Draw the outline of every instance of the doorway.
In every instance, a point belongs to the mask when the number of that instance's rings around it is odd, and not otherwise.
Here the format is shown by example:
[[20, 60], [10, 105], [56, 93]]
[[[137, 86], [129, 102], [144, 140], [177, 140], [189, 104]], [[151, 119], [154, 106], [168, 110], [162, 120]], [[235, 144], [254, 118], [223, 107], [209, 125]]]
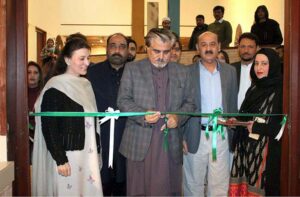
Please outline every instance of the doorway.
[[37, 62], [41, 67], [42, 65], [42, 59], [40, 55], [41, 52], [46, 43], [46, 39], [47, 35], [46, 31], [45, 31], [41, 29], [36, 27], [36, 38], [37, 48], [36, 46], [37, 51], [36, 52]]

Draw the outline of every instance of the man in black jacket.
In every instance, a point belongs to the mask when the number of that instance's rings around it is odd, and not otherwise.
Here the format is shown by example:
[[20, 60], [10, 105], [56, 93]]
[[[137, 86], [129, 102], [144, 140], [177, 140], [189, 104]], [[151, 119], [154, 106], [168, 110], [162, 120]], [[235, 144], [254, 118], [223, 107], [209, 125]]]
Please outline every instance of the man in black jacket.
[[208, 25], [204, 23], [205, 18], [204, 17], [203, 15], [197, 15], [196, 18], [196, 22], [197, 26], [194, 29], [191, 36], [188, 47], [191, 50], [196, 50], [196, 45], [198, 36], [204, 32], [207, 31]]
[[[109, 107], [116, 109], [117, 107], [116, 103], [120, 82], [128, 55], [128, 42], [126, 37], [119, 32], [108, 37], [107, 42], [106, 55], [107, 53], [107, 60], [93, 65], [89, 67], [87, 76], [91, 83], [95, 94], [98, 111], [103, 112]], [[103, 166], [101, 170], [101, 175], [103, 190], [103, 194], [106, 196], [126, 196], [126, 159], [118, 152], [123, 133], [125, 127], [126, 119], [125, 117], [120, 117], [115, 123], [114, 143], [113, 162], [113, 168], [108, 167], [109, 144], [110, 136], [110, 125], [109, 121], [101, 125], [101, 142]]]

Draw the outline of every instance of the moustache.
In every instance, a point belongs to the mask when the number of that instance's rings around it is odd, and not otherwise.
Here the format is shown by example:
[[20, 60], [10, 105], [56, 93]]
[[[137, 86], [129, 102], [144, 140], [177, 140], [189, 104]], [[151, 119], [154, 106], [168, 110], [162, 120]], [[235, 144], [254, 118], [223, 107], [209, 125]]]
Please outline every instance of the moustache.
[[205, 51], [205, 54], [213, 54], [213, 51], [209, 50], [210, 51]]
[[165, 59], [159, 58], [155, 61], [159, 62], [163, 62], [162, 63], [167, 61], [163, 60]]
[[250, 55], [250, 54], [246, 52], [241, 55]]
[[121, 54], [115, 53], [117, 54], [113, 54], [112, 57], [118, 57], [122, 58], [123, 56]]

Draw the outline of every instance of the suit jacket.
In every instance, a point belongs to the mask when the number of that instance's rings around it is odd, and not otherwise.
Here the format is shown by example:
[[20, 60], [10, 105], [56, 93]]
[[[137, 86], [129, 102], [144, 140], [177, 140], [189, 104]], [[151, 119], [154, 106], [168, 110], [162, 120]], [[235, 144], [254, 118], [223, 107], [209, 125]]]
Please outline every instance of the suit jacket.
[[[119, 88], [120, 80], [123, 72], [123, 68], [120, 68], [118, 71], [114, 70], [108, 60], [89, 66], [87, 76], [90, 81], [91, 82], [96, 99], [97, 107], [99, 112], [104, 112], [109, 106], [116, 110], [117, 108], [117, 96]], [[118, 150], [120, 145], [124, 130], [127, 117], [120, 117], [115, 121], [114, 144], [114, 169], [114, 176], [118, 182], [122, 182], [126, 180], [126, 159], [120, 154]], [[102, 183], [107, 183], [111, 181], [111, 171], [108, 166], [109, 152], [110, 130], [110, 120], [100, 126], [101, 130], [101, 143], [102, 157], [103, 165], [101, 171], [101, 177]]]
[[[222, 93], [222, 97], [223, 113], [233, 113], [237, 112], [237, 87], [236, 72], [234, 68], [230, 65], [225, 63], [221, 63], [220, 69], [221, 87]], [[191, 117], [185, 125], [183, 131], [184, 129], [184, 139], [187, 143], [189, 152], [192, 153], [196, 153], [198, 149], [200, 141], [201, 121], [201, 117]], [[198, 62], [191, 65], [191, 69], [193, 85], [195, 86], [196, 90], [195, 98], [197, 106], [197, 112], [201, 112], [201, 98], [200, 79], [199, 62]], [[234, 132], [228, 129], [228, 137], [230, 146], [231, 148], [231, 140]]]
[[239, 89], [240, 83], [241, 68], [241, 61], [237, 62], [235, 62], [230, 65], [234, 66], [236, 68], [237, 80], [238, 89]]
[[[155, 93], [152, 76], [151, 64], [148, 58], [136, 62], [132, 62], [126, 65], [122, 78], [117, 103], [121, 111], [143, 112], [155, 108]], [[196, 107], [194, 102], [195, 96], [193, 95], [195, 91], [193, 86], [192, 86], [189, 69], [187, 67], [174, 63], [168, 63], [169, 81], [169, 100], [167, 108], [167, 111], [172, 111], [189, 112], [194, 111]], [[135, 161], [142, 161], [145, 157], [148, 151], [152, 135], [152, 125], [145, 123], [144, 116], [138, 116], [136, 117], [128, 117], [125, 130], [123, 136], [120, 147], [120, 152], [126, 157]], [[174, 162], [178, 163], [182, 163], [182, 134], [179, 128], [169, 129], [169, 151]], [[179, 127], [183, 125], [189, 117], [186, 116], [179, 116]]]

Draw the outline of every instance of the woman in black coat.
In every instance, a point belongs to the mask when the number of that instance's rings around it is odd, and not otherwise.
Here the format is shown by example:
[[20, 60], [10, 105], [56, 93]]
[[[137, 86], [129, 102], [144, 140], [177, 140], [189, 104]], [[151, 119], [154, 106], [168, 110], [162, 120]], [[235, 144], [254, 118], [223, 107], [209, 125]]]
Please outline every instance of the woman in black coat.
[[[248, 121], [248, 127], [237, 127], [233, 140], [234, 144], [234, 158], [231, 172], [229, 196], [241, 196], [256, 195], [263, 196], [267, 195], [276, 196], [280, 195], [280, 167], [281, 147], [280, 142], [275, 138], [279, 132], [281, 127], [280, 123], [283, 116], [265, 116], [256, 118], [248, 117], [240, 117], [239, 120], [244, 121]], [[279, 114], [282, 114], [282, 81], [280, 60], [275, 50], [263, 48], [257, 52], [254, 63], [251, 68], [250, 73], [252, 80], [252, 84], [248, 90], [239, 113]]]
[[252, 26], [251, 29], [251, 33], [255, 34], [259, 39], [259, 45], [279, 45], [282, 43], [283, 39], [281, 31], [278, 22], [274, 20], [269, 18], [269, 14], [266, 6], [262, 5], [258, 7], [257, 8], [255, 12], [255, 22]]

